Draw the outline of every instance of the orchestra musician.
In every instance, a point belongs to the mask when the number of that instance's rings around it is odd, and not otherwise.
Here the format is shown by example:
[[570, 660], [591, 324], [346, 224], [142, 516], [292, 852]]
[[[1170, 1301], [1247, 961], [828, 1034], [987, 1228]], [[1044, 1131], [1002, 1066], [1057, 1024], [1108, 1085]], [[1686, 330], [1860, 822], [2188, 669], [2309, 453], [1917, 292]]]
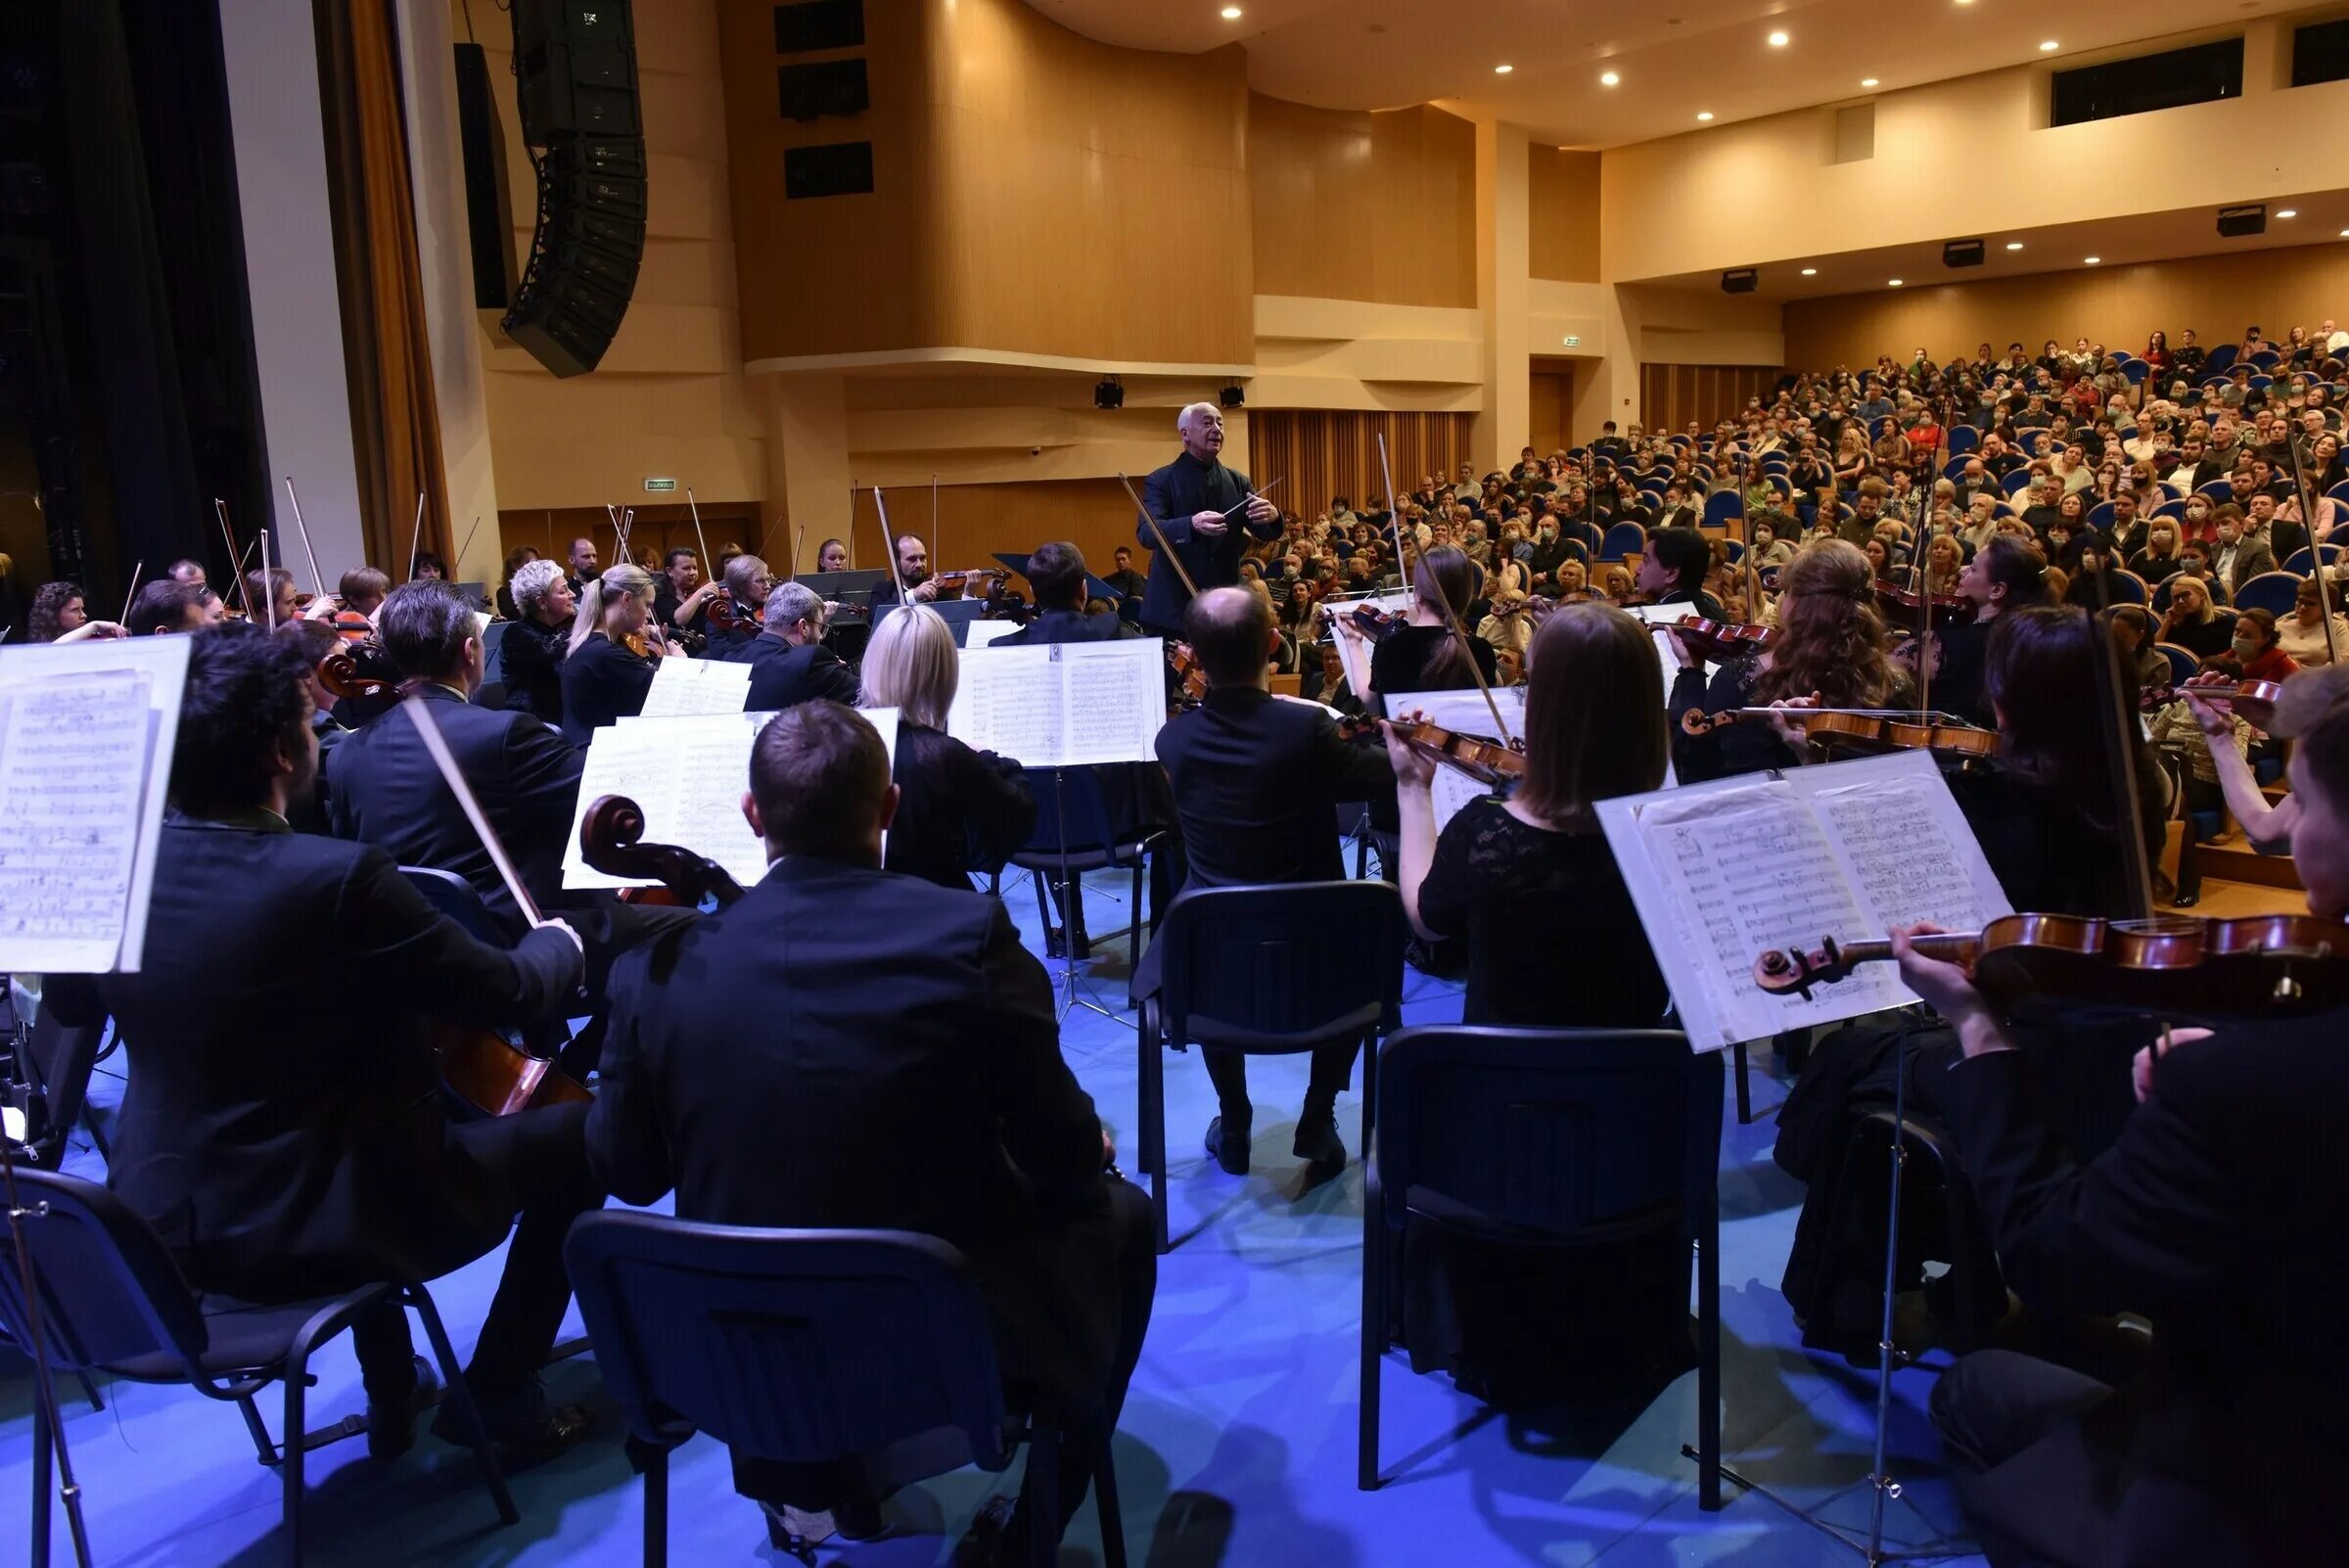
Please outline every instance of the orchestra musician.
[[[69, 1029], [116, 1020], [131, 1063], [110, 1163], [113, 1191], [160, 1231], [193, 1287], [254, 1303], [301, 1301], [378, 1280], [430, 1281], [514, 1239], [466, 1377], [496, 1440], [537, 1457], [578, 1439], [591, 1422], [584, 1409], [550, 1407], [536, 1381], [571, 1296], [560, 1249], [572, 1220], [602, 1200], [583, 1154], [584, 1106], [571, 1105], [455, 1126], [443, 1114], [427, 1021], [517, 1026], [551, 1014], [576, 986], [582, 961], [577, 938], [558, 920], [530, 933], [509, 951], [481, 944], [429, 906], [381, 849], [291, 831], [288, 807], [307, 794], [317, 763], [303, 641], [237, 623], [200, 631], [193, 641], [169, 784], [177, 814], [162, 827], [142, 968], [134, 974], [50, 977], [43, 1007]], [[412, 1445], [414, 1416], [433, 1384], [412, 1358], [403, 1309], [379, 1306], [352, 1326], [368, 1403], [368, 1453], [388, 1460]], [[452, 1440], [464, 1431], [447, 1407], [434, 1431]]]
[[580, 594], [561, 671], [565, 740], [583, 750], [597, 728], [640, 712], [652, 684], [657, 660], [674, 653], [651, 619], [656, 579], [644, 569], [623, 563], [591, 579]]
[[208, 580], [206, 569], [201, 563], [192, 559], [184, 558], [174, 562], [164, 575], [169, 580], [198, 587], [208, 586]]
[[[2315, 1392], [2349, 1387], [2349, 1354], [2327, 1325], [2349, 1307], [2349, 1254], [2335, 1226], [2308, 1222], [2349, 1196], [2329, 1135], [2349, 1084], [2340, 1015], [2231, 1026], [2204, 1039], [2182, 1031], [2143, 1048], [2135, 1062], [2139, 1104], [2110, 1148], [2084, 1165], [2068, 1154], [2037, 1107], [2034, 1064], [1960, 967], [1923, 956], [1896, 932], [1903, 981], [1952, 1022], [1960, 1051], [1942, 1087], [1960, 1159], [2008, 1283], [2026, 1303], [2075, 1313], [2142, 1312], [2154, 1324], [2147, 1366], [2120, 1387], [2014, 1350], [1984, 1350], [1962, 1357], [1936, 1384], [1931, 1405], [1966, 1513], [1993, 1563], [2257, 1565], [2324, 1561], [2338, 1538], [2331, 1473], [2349, 1439], [2341, 1403]], [[2293, 676], [2277, 711], [2277, 730], [2297, 740], [2288, 765], [2294, 859], [2316, 916], [2349, 916], [2349, 682], [2330, 669]]]
[[170, 577], [143, 584], [134, 600], [125, 623], [133, 636], [196, 631], [224, 621], [227, 607], [209, 588], [200, 583], [189, 584]]
[[764, 599], [763, 623], [757, 635], [727, 656], [734, 662], [749, 664], [754, 671], [744, 709], [751, 712], [778, 711], [818, 699], [853, 705], [857, 696], [856, 674], [823, 643], [828, 618], [827, 606], [813, 590], [794, 580], [774, 585]]
[[[1929, 694], [1935, 708], [1976, 723], [1994, 722], [1984, 692], [1987, 646], [2002, 615], [2048, 602], [2043, 563], [2036, 550], [2012, 535], [1996, 535], [1984, 543], [1958, 576], [1957, 594], [1972, 607], [1972, 619], [1928, 633], [1933, 660]], [[1913, 640], [1895, 656], [1913, 674], [1915, 656]]]
[[851, 570], [849, 549], [845, 541], [835, 537], [825, 539], [820, 543], [816, 568], [817, 573], [837, 573]]
[[[1173, 549], [1198, 592], [1236, 584], [1248, 538], [1268, 542], [1280, 536], [1279, 512], [1270, 500], [1254, 492], [1248, 477], [1220, 463], [1225, 431], [1221, 411], [1213, 404], [1198, 401], [1183, 408], [1176, 419], [1182, 450], [1173, 461], [1149, 474], [1140, 498], [1149, 516], [1136, 520], [1136, 541], [1152, 553], [1139, 623], [1152, 634], [1179, 637], [1189, 596], [1173, 560], [1162, 558], [1166, 549]], [[1161, 529], [1168, 544], [1158, 542]]]
[[996, 872], [1028, 839], [1036, 824], [1036, 804], [1018, 761], [976, 750], [944, 732], [959, 674], [959, 654], [950, 628], [933, 608], [917, 604], [891, 613], [873, 631], [860, 666], [861, 708], [898, 710], [893, 775], [899, 802], [887, 837], [884, 868], [959, 890], [969, 889], [971, 872]]
[[572, 540], [566, 556], [570, 574], [568, 579], [575, 598], [582, 596], [588, 583], [601, 576], [597, 544], [592, 536], [582, 535]]
[[509, 586], [518, 613], [501, 641], [500, 659], [507, 708], [559, 727], [564, 717], [562, 669], [569, 652], [570, 635], [576, 611], [576, 599], [561, 567], [556, 562], [535, 559], [518, 567]]
[[266, 628], [284, 624], [299, 617], [297, 605], [299, 593], [292, 571], [281, 567], [271, 567], [265, 571], [256, 567], [245, 574], [245, 587], [253, 608], [253, 618]]
[[1702, 585], [1712, 563], [1711, 544], [1699, 530], [1690, 527], [1660, 530], [1648, 539], [1635, 579], [1636, 590], [1657, 605], [1689, 604], [1691, 613], [1717, 622], [1724, 617], [1720, 603]]
[[1003, 647], [1114, 640], [1138, 634], [1114, 610], [1089, 614], [1085, 612], [1087, 568], [1082, 552], [1071, 542], [1046, 542], [1030, 555], [1025, 571], [1034, 596], [1035, 615], [1028, 624], [997, 639], [992, 646]]
[[[1172, 719], [1158, 733], [1156, 751], [1170, 780], [1189, 861], [1188, 887], [1336, 880], [1346, 874], [1332, 827], [1332, 807], [1352, 802], [1393, 803], [1394, 775], [1381, 750], [1347, 743], [1320, 705], [1275, 699], [1268, 689], [1268, 662], [1278, 636], [1267, 602], [1240, 587], [1205, 589], [1185, 610], [1185, 636], [1207, 679], [1203, 705]], [[1347, 1085], [1358, 1044], [1351, 1042], [1314, 1051], [1307, 1097], [1296, 1128], [1293, 1152], [1323, 1176], [1342, 1169], [1348, 1156], [1335, 1125], [1335, 1098]], [[1228, 1175], [1245, 1175], [1249, 1169], [1252, 1118], [1243, 1054], [1205, 1048], [1201, 1053], [1221, 1106], [1207, 1132], [1207, 1149]], [[1156, 993], [1163, 958], [1155, 943], [1138, 965], [1130, 990], [1136, 999]]]
[[926, 544], [916, 534], [906, 533], [895, 538], [896, 571], [871, 588], [868, 605], [876, 617], [883, 608], [897, 605], [909, 596], [912, 602], [932, 603], [943, 595], [941, 587], [931, 572]]
[[[1388, 700], [1391, 694], [1471, 688], [1478, 682], [1470, 660], [1488, 686], [1497, 684], [1497, 665], [1494, 648], [1485, 638], [1470, 633], [1464, 643], [1451, 632], [1453, 623], [1466, 627], [1479, 571], [1455, 546], [1441, 545], [1415, 554], [1411, 574], [1412, 598], [1402, 624], [1387, 631], [1371, 646], [1369, 704], [1379, 716], [1389, 716]], [[1341, 635], [1360, 641], [1366, 634], [1350, 620], [1335, 620]]]
[[332, 623], [341, 639], [351, 644], [363, 641], [372, 635], [374, 616], [388, 594], [391, 586], [389, 576], [377, 568], [363, 566], [345, 571], [338, 582], [339, 596], [332, 613]]
[[753, 642], [760, 630], [759, 617], [776, 582], [763, 559], [750, 554], [739, 554], [727, 560], [720, 573], [723, 587], [736, 612], [732, 625], [723, 629], [713, 624], [706, 629], [711, 658], [726, 658], [728, 650], [739, 651]]
[[656, 587], [654, 618], [690, 651], [702, 645], [712, 629], [706, 624], [706, 607], [719, 589], [715, 580], [704, 581], [702, 563], [692, 547], [672, 547], [665, 553], [662, 576]]
[[[744, 816], [765, 845], [770, 871], [737, 902], [636, 951], [616, 970], [613, 1038], [586, 1135], [596, 1170], [624, 1201], [647, 1205], [673, 1189], [678, 1218], [737, 1225], [898, 1228], [943, 1237], [968, 1257], [988, 1307], [1007, 1386], [1024, 1405], [1040, 1399], [1064, 1420], [1055, 1520], [1031, 1520], [1025, 1506], [983, 1518], [968, 1562], [1026, 1562], [1031, 1529], [1059, 1534], [1102, 1464], [1148, 1324], [1156, 1274], [1151, 1209], [1143, 1194], [1106, 1169], [1107, 1140], [1093, 1106], [1063, 1060], [1049, 983], [999, 900], [883, 872], [880, 854], [898, 801], [879, 735], [852, 710], [818, 701], [777, 715], [756, 740]], [[771, 1506], [835, 1508], [844, 1478], [737, 1457], [736, 1489]], [[710, 1048], [740, 1034], [745, 1017], [760, 1020], [756, 1050]], [[726, 977], [723, 986], [668, 984], [677, 973]]]

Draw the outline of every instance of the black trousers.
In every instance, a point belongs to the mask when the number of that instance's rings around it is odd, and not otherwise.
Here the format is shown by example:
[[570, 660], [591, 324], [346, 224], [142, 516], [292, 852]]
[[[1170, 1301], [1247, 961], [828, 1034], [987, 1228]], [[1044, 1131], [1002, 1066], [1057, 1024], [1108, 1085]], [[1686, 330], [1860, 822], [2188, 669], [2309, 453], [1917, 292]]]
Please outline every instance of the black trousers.
[[[519, 1213], [501, 1276], [465, 1376], [474, 1394], [487, 1404], [522, 1394], [553, 1347], [573, 1293], [561, 1253], [565, 1237], [577, 1215], [601, 1207], [604, 1196], [585, 1156], [583, 1131], [588, 1106], [572, 1103], [449, 1127], [448, 1137], [472, 1160], [509, 1188]], [[413, 1348], [405, 1311], [387, 1305], [353, 1323], [353, 1341], [369, 1401], [387, 1403], [402, 1398], [413, 1385]]]
[[[1312, 1052], [1312, 1068], [1303, 1109], [1308, 1116], [1329, 1114], [1339, 1093], [1349, 1085], [1352, 1067], [1361, 1045], [1358, 1039], [1343, 1044], [1323, 1047]], [[1201, 1056], [1218, 1095], [1220, 1109], [1227, 1124], [1250, 1116], [1251, 1108], [1246, 1078], [1246, 1053], [1202, 1047]]]

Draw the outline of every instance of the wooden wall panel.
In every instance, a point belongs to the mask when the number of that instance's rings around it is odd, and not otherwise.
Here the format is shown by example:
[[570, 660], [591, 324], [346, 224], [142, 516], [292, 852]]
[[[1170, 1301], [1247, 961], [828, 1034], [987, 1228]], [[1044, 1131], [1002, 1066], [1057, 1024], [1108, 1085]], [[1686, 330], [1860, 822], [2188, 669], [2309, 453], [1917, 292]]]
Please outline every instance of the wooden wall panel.
[[1776, 367], [1693, 365], [1643, 363], [1640, 368], [1640, 419], [1648, 430], [1681, 431], [1691, 420], [1709, 430], [1717, 421], [1738, 414], [1750, 397], [1761, 396], [1767, 401], [1783, 371]]
[[1381, 303], [1457, 307], [1475, 306], [1475, 149], [1472, 123], [1427, 106], [1383, 113], [1327, 111], [1260, 95], [1249, 98], [1247, 162], [1253, 212], [1255, 293], [1266, 295], [1364, 300]]
[[1396, 484], [1406, 491], [1424, 476], [1452, 476], [1471, 456], [1472, 414], [1433, 412], [1368, 412], [1255, 409], [1250, 411], [1251, 479], [1261, 486], [1277, 477], [1283, 482], [1275, 497], [1284, 509], [1311, 520], [1340, 494], [1357, 503], [1384, 494], [1376, 438], [1383, 431]]
[[2083, 334], [2115, 349], [2142, 350], [2148, 331], [2159, 327], [2175, 345], [2183, 329], [2193, 328], [2204, 347], [2239, 341], [2247, 324], [2280, 341], [2295, 323], [2314, 331], [2326, 315], [2342, 316], [2343, 250], [2331, 244], [2284, 249], [1793, 301], [1782, 307], [1788, 364], [1805, 368], [1869, 364], [1880, 353], [1907, 354], [1921, 344], [1938, 359], [1960, 351], [1970, 356], [1985, 339], [2001, 351], [2019, 339], [2033, 354], [2050, 336], [2066, 343]]
[[1571, 413], [1574, 401], [1574, 372], [1571, 364], [1556, 370], [1542, 369], [1532, 372], [1529, 379], [1528, 433], [1526, 439], [1543, 456], [1571, 446]]
[[1564, 282], [1599, 282], [1601, 155], [1594, 152], [1573, 152], [1536, 144], [1528, 149], [1529, 277]]

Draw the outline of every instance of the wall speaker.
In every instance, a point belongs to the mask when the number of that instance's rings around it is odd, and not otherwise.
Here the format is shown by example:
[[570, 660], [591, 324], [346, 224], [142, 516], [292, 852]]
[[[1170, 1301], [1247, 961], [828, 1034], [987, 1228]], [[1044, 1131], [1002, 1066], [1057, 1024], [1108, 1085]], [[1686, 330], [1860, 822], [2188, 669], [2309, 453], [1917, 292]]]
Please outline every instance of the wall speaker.
[[2231, 238], [2261, 234], [2266, 228], [2266, 209], [2264, 204], [2220, 208], [2217, 215], [2217, 232], [2223, 237]]
[[1224, 386], [1219, 393], [1221, 406], [1225, 409], [1241, 408], [1244, 404], [1244, 391], [1237, 383]]
[[1985, 258], [1985, 244], [1980, 238], [1944, 243], [1943, 258], [1945, 266], [1956, 268], [1981, 265]]
[[605, 135], [641, 135], [630, 0], [513, 0], [514, 61], [525, 141], [533, 146], [547, 146], [553, 137], [570, 131]]
[[1125, 393], [1121, 383], [1116, 377], [1106, 377], [1095, 386], [1093, 396], [1096, 408], [1106, 410], [1122, 409]]
[[484, 50], [475, 42], [455, 45], [455, 76], [475, 309], [504, 311], [511, 303], [517, 280], [509, 215], [511, 211], [503, 129]]
[[785, 198], [793, 200], [871, 193], [874, 189], [872, 143], [866, 141], [787, 149], [785, 156]]
[[810, 122], [822, 115], [855, 115], [870, 107], [866, 61], [860, 58], [778, 67], [779, 105], [783, 118]]
[[1729, 294], [1745, 294], [1755, 292], [1759, 278], [1755, 269], [1747, 268], [1723, 272], [1721, 286], [1724, 292]]

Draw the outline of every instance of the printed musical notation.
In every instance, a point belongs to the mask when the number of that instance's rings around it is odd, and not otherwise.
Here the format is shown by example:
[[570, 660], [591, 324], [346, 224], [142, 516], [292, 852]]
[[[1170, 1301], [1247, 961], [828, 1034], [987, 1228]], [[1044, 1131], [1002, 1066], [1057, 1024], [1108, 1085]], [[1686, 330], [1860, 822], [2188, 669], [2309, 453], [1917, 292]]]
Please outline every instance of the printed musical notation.
[[93, 972], [113, 967], [123, 939], [136, 867], [149, 732], [148, 675], [124, 671], [0, 689], [0, 948], [10, 968]]
[[948, 718], [948, 732], [975, 749], [993, 752], [1032, 767], [1078, 766], [1152, 760], [1156, 734], [1165, 721], [1167, 673], [1162, 642], [1147, 638], [1096, 643], [963, 650], [956, 695]]
[[640, 716], [667, 717], [739, 714], [747, 701], [754, 669], [745, 663], [670, 657], [659, 661]]

